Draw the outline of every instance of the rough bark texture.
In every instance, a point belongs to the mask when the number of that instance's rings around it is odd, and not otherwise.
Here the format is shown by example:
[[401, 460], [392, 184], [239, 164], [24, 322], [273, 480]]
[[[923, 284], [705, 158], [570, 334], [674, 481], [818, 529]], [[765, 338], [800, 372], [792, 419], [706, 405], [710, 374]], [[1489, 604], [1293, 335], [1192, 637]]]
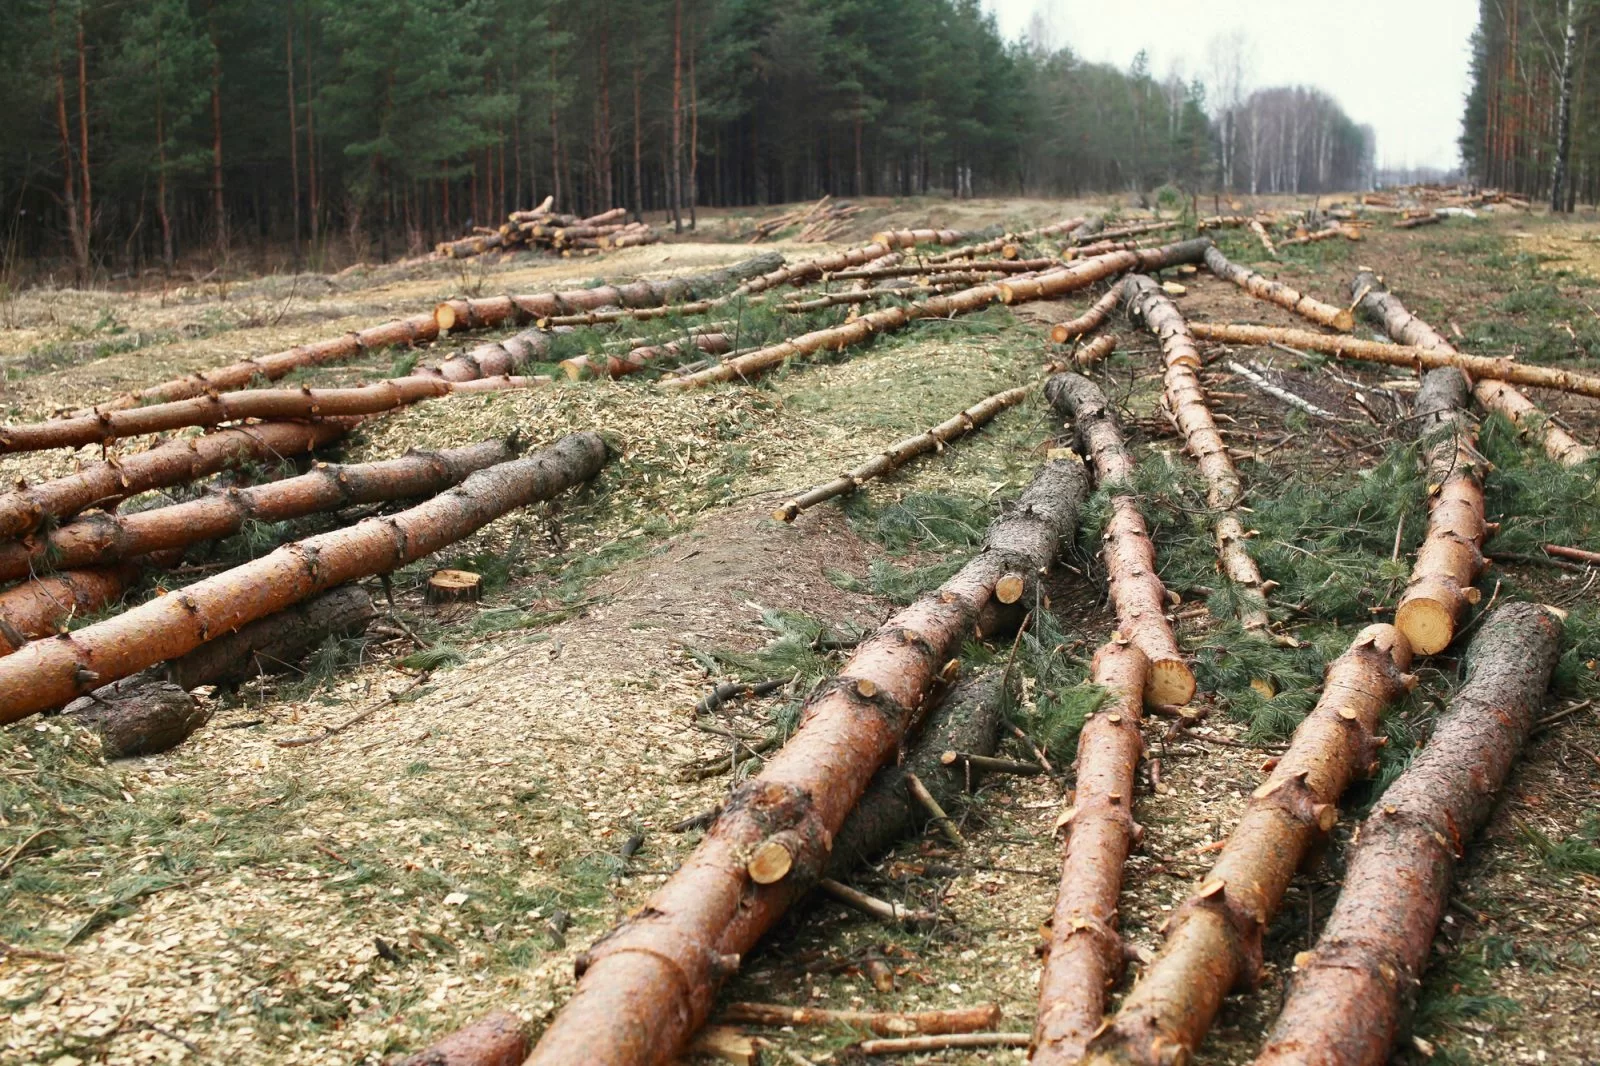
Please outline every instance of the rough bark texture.
[[1055, 343], [1063, 343], [1094, 331], [1104, 324], [1117, 307], [1121, 299], [1120, 287], [1114, 285], [1083, 314], [1076, 318], [1054, 325], [1051, 330], [1051, 340]]
[[528, 1040], [524, 1025], [520, 1018], [508, 1012], [496, 1011], [418, 1053], [388, 1060], [389, 1066], [520, 1066], [527, 1054]]
[[92, 506], [108, 507], [125, 498], [155, 488], [181, 484], [243, 463], [269, 461], [301, 454], [340, 438], [354, 423], [348, 420], [324, 420], [316, 422], [266, 422], [167, 441], [145, 451], [87, 465], [76, 473], [0, 494], [0, 537], [15, 537], [29, 532], [48, 520], [64, 519]]
[[105, 686], [67, 705], [62, 713], [100, 736], [104, 758], [111, 759], [146, 755], [168, 750], [180, 743], [209, 720], [210, 714], [182, 687], [171, 682], [140, 674]]
[[1140, 832], [1132, 817], [1133, 792], [1138, 761], [1144, 748], [1140, 733], [1140, 709], [1146, 695], [1149, 661], [1136, 645], [1113, 640], [1095, 652], [1090, 679], [1110, 694], [1107, 703], [1087, 720], [1080, 735], [1072, 804], [1061, 818], [1068, 835], [1042, 976], [1031, 1061], [1066, 1066], [1079, 1060], [1103, 1016], [1107, 991], [1122, 973], [1124, 951], [1116, 926], [1117, 904], [1129, 848]]
[[[1557, 462], [1570, 466], [1580, 464], [1595, 455], [1594, 450], [1581, 444], [1515, 388], [1467, 365], [1458, 364], [1477, 379], [1473, 389], [1474, 396], [1484, 411], [1502, 413], [1523, 431], [1536, 433], [1547, 454]], [[1370, 271], [1357, 272], [1353, 282], [1353, 292], [1360, 294], [1359, 305], [1363, 312], [1391, 338], [1403, 344], [1448, 355], [1460, 355], [1457, 349], [1427, 323], [1409, 312], [1400, 300], [1385, 289], [1382, 280]]]
[[1095, 471], [1097, 488], [1112, 488], [1111, 515], [1103, 537], [1102, 552], [1107, 571], [1109, 596], [1116, 614], [1119, 634], [1137, 646], [1149, 660], [1149, 685], [1140, 685], [1146, 699], [1154, 705], [1184, 705], [1194, 696], [1196, 685], [1193, 673], [1185, 661], [1167, 619], [1168, 594], [1158, 575], [1154, 549], [1136, 497], [1125, 490], [1130, 488], [1135, 463], [1124, 442], [1107, 399], [1097, 386], [1078, 374], [1056, 374], [1047, 381], [1044, 393], [1059, 413], [1072, 421], [1078, 450]]
[[413, 452], [399, 459], [352, 465], [322, 465], [307, 474], [251, 487], [210, 493], [196, 500], [121, 515], [97, 514], [82, 517], [26, 541], [0, 542], [0, 580], [10, 580], [52, 570], [101, 566], [144, 554], [178, 548], [235, 534], [249, 521], [273, 523], [355, 505], [431, 495], [458, 483], [475, 471], [515, 458], [518, 449], [512, 442], [492, 441], [455, 449]]
[[205, 684], [236, 685], [264, 674], [278, 673], [295, 665], [331, 636], [347, 637], [364, 631], [376, 613], [370, 595], [358, 585], [349, 583], [268, 616], [208, 642], [162, 668], [171, 680], [187, 691]]
[[1511, 602], [1494, 611], [1469, 646], [1467, 679], [1421, 752], [1385, 792], [1350, 851], [1343, 890], [1314, 949], [1297, 957], [1293, 989], [1259, 1059], [1260, 1066], [1380, 1066], [1387, 1062], [1402, 1019], [1413, 1002], [1450, 889], [1456, 863], [1470, 837], [1485, 823], [1534, 722], [1559, 653], [1562, 619], [1547, 607]]
[[721, 355], [733, 351], [733, 337], [721, 332], [697, 333], [684, 341], [676, 341], [659, 345], [646, 345], [634, 348], [623, 355], [596, 356], [582, 355], [562, 361], [560, 365], [570, 380], [577, 380], [590, 377], [602, 376], [614, 379], [644, 370], [653, 364], [691, 354]]
[[721, 1022], [770, 1026], [796, 1026], [819, 1025], [842, 1026], [888, 1036], [915, 1034], [933, 1035], [975, 1032], [992, 1028], [1001, 1018], [1001, 1009], [996, 1003], [981, 1006], [912, 1012], [887, 1012], [836, 1010], [810, 1007], [791, 1007], [778, 1004], [740, 1002], [729, 1004], [721, 1013]]
[[742, 283], [729, 294], [733, 298], [754, 295], [782, 285], [798, 285], [837, 271], [865, 265], [878, 260], [893, 252], [892, 247], [874, 242], [864, 246], [782, 266], [781, 256], [778, 266]]
[[1024, 273], [1050, 269], [1061, 264], [1061, 260], [1053, 258], [957, 261], [942, 263], [923, 262], [879, 267], [867, 267], [830, 274], [830, 280], [843, 282], [873, 280], [903, 277], [930, 276], [969, 272], [990, 274], [997, 273]]
[[1215, 246], [1205, 253], [1205, 264], [1210, 272], [1218, 277], [1230, 281], [1255, 297], [1284, 308], [1322, 326], [1347, 333], [1354, 327], [1354, 315], [1349, 309], [1330, 305], [1228, 260]]
[[1246, 531], [1237, 513], [1243, 497], [1242, 484], [1207, 404], [1196, 370], [1202, 364], [1188, 324], [1174, 303], [1151, 278], [1136, 274], [1123, 283], [1124, 299], [1131, 310], [1161, 342], [1166, 369], [1163, 402], [1207, 484], [1208, 506], [1216, 513], [1213, 526], [1222, 573], [1241, 590], [1243, 603], [1239, 620], [1246, 629], [1265, 629], [1268, 624], [1264, 585], [1255, 561], [1248, 552]]
[[502, 340], [477, 346], [466, 352], [452, 355], [435, 366], [417, 367], [410, 376], [436, 377], [453, 383], [518, 374], [531, 363], [546, 360], [552, 334], [558, 332], [569, 332], [565, 328], [557, 330], [535, 328], [524, 331]]
[[1405, 692], [1411, 653], [1401, 632], [1379, 623], [1363, 630], [1349, 649], [1329, 667], [1319, 703], [1298, 729], [1267, 781], [1255, 791], [1211, 872], [1166, 924], [1164, 948], [1124, 1000], [1119, 1011], [1090, 1042], [1085, 1066], [1168, 1066], [1188, 1060], [1215, 1017], [1225, 994], [1237, 983], [1254, 981], [1260, 966], [1262, 936], [1278, 908], [1297, 867], [1313, 844], [1337, 823], [1337, 801], [1355, 775], [1375, 767], [1376, 729], [1382, 710]]
[[0, 452], [18, 452], [106, 443], [117, 439], [195, 426], [210, 426], [253, 418], [276, 419], [361, 416], [381, 412], [455, 392], [470, 393], [527, 388], [548, 383], [550, 378], [503, 377], [457, 382], [425, 376], [395, 378], [367, 386], [325, 389], [266, 389], [221, 393], [168, 403], [32, 423], [0, 427]]
[[595, 434], [574, 434], [529, 456], [477, 472], [460, 485], [410, 509], [287, 545], [267, 555], [54, 640], [36, 641], [0, 661], [0, 721], [9, 722], [63, 703], [104, 683], [126, 677], [150, 665], [183, 655], [206, 642], [335, 586], [371, 574], [389, 572], [464, 537], [511, 510], [554, 495], [596, 475], [606, 459], [606, 444]]
[[1019, 387], [990, 396], [956, 415], [922, 433], [901, 440], [870, 460], [835, 479], [817, 486], [783, 504], [772, 512], [772, 518], [789, 523], [805, 510], [825, 501], [852, 493], [865, 482], [893, 472], [915, 457], [942, 450], [949, 441], [961, 437], [989, 421], [1002, 410], [1020, 403], [1029, 393], [1028, 387]]
[[74, 617], [96, 613], [119, 599], [143, 568], [136, 562], [115, 567], [67, 571], [24, 583], [0, 593], [0, 656], [9, 656], [31, 640], [56, 634]]
[[942, 755], [949, 750], [982, 755], [994, 753], [1006, 706], [1015, 696], [1015, 678], [1008, 684], [1004, 669], [991, 669], [957, 683], [929, 715], [905, 762], [882, 767], [834, 837], [824, 876], [842, 880], [862, 863], [888, 850], [927, 822], [927, 815], [906, 790], [907, 773], [917, 775], [944, 809], [950, 810], [967, 790], [969, 775], [964, 766], [943, 764]]
[[1466, 374], [1448, 366], [1428, 372], [1417, 395], [1413, 418], [1423, 450], [1429, 500], [1429, 522], [1410, 580], [1396, 608], [1395, 622], [1417, 654], [1433, 654], [1448, 646], [1471, 604], [1478, 601], [1478, 591], [1473, 587], [1483, 567], [1482, 545], [1486, 534], [1482, 472], [1488, 465], [1475, 448], [1476, 424], [1466, 410], [1470, 386]]
[[[842, 672], [808, 700], [801, 730], [767, 762], [759, 776], [738, 787], [698, 848], [637, 913], [582, 957], [577, 991], [550, 1025], [528, 1061], [531, 1066], [656, 1064], [671, 1061], [709, 1014], [717, 987], [761, 936], [821, 873], [832, 839], [880, 766], [891, 757], [912, 718], [959, 647], [1002, 578], [1018, 573], [1035, 574], [1052, 563], [1062, 538], [1074, 529], [1088, 479], [1076, 458], [1046, 463], [1016, 505], [991, 525], [983, 550], [943, 586], [900, 611], [858, 648]], [[775, 844], [789, 848], [794, 859], [788, 876], [770, 885], [755, 885], [746, 869], [752, 853]]]
[[1522, 363], [1508, 359], [1477, 356], [1294, 329], [1238, 324], [1195, 323], [1191, 324], [1192, 336], [1201, 340], [1241, 345], [1267, 346], [1276, 343], [1351, 359], [1425, 370], [1445, 366], [1458, 367], [1477, 379], [1487, 378], [1514, 384], [1553, 389], [1600, 399], [1600, 377], [1579, 374], [1553, 367]]
[[648, 308], [674, 304], [711, 294], [730, 285], [774, 269], [782, 263], [782, 256], [776, 252], [762, 254], [725, 268], [692, 275], [654, 281], [642, 280], [628, 283], [526, 295], [512, 295], [447, 301], [437, 306], [432, 317], [438, 331], [490, 328], [506, 324], [526, 325], [535, 321], [613, 306], [624, 308]]
[[1116, 349], [1116, 336], [1109, 334], [1104, 334], [1094, 338], [1078, 348], [1072, 354], [1072, 362], [1081, 369], [1090, 369], [1109, 357]]

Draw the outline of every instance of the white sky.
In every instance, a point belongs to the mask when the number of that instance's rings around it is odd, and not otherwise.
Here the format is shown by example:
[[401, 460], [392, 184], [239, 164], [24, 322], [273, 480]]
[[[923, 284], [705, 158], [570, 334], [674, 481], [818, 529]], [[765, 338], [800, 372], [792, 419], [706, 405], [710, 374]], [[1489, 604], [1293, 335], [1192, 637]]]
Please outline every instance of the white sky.
[[1185, 77], [1206, 80], [1207, 46], [1212, 37], [1239, 29], [1249, 38], [1252, 54], [1245, 89], [1298, 83], [1318, 87], [1335, 97], [1353, 121], [1375, 127], [1379, 166], [1434, 166], [1447, 168], [1455, 166], [1463, 102], [1468, 89], [1469, 37], [1477, 22], [1475, 0], [1121, 0], [987, 0], [1006, 38], [1024, 35], [1035, 12], [1045, 18], [1051, 47], [1070, 47], [1084, 59], [1126, 67], [1141, 47], [1149, 51], [1152, 73], [1162, 78], [1179, 62]]

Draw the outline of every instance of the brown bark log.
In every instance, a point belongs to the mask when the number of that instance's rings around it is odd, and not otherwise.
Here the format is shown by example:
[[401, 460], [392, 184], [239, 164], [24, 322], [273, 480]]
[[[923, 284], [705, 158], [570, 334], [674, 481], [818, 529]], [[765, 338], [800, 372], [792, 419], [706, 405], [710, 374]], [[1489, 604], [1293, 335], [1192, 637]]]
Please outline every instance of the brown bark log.
[[1562, 620], [1547, 607], [1511, 602], [1493, 612], [1468, 649], [1468, 676], [1427, 744], [1385, 793], [1362, 827], [1349, 855], [1343, 891], [1314, 949], [1295, 958], [1296, 975], [1288, 1000], [1257, 1063], [1261, 1066], [1381, 1066], [1388, 1061], [1401, 1021], [1415, 997], [1447, 899], [1457, 861], [1470, 837], [1484, 824], [1534, 723], [1559, 652]]
[[1225, 994], [1237, 983], [1253, 981], [1260, 967], [1262, 937], [1303, 857], [1337, 821], [1336, 803], [1353, 777], [1375, 765], [1376, 729], [1381, 711], [1405, 691], [1411, 653], [1401, 632], [1379, 623], [1363, 630], [1349, 649], [1329, 667], [1319, 704], [1299, 728], [1267, 781], [1255, 791], [1215, 865], [1194, 894], [1168, 920], [1163, 948], [1104, 1028], [1090, 1040], [1084, 1066], [1167, 1066], [1189, 1060], [1215, 1017]]
[[1253, 218], [1248, 224], [1270, 257], [1277, 258], [1277, 250], [1270, 236], [1261, 221]]
[[278, 673], [294, 665], [330, 637], [347, 637], [363, 632], [376, 614], [370, 595], [358, 586], [349, 583], [268, 616], [208, 642], [159, 669], [172, 681], [187, 691], [206, 684], [237, 685], [264, 674]]
[[1417, 395], [1413, 416], [1423, 451], [1429, 500], [1428, 528], [1407, 587], [1396, 608], [1395, 622], [1417, 654], [1434, 654], [1449, 645], [1470, 604], [1477, 602], [1479, 592], [1473, 587], [1483, 567], [1482, 545], [1486, 534], [1482, 474], [1487, 464], [1475, 448], [1477, 426], [1465, 409], [1469, 393], [1468, 377], [1455, 367], [1429, 370]]
[[1107, 992], [1123, 971], [1123, 943], [1116, 929], [1117, 904], [1127, 856], [1140, 831], [1131, 817], [1137, 764], [1144, 748], [1140, 733], [1140, 707], [1147, 697], [1148, 660], [1136, 645], [1113, 640], [1095, 652], [1090, 680], [1109, 691], [1109, 703], [1085, 722], [1078, 745], [1076, 785], [1071, 804], [1059, 820], [1068, 833], [1057, 900], [1050, 923], [1050, 937], [1043, 969], [1031, 1062], [1064, 1066], [1078, 1062], [1103, 1016]]
[[[1119, 240], [1143, 234], [1176, 228], [1183, 224], [1177, 219], [1168, 221], [1156, 221], [1126, 225], [1111, 229], [1096, 229], [1093, 233], [1084, 235], [1084, 237], [1092, 237], [1096, 240]], [[1074, 243], [1085, 243], [1084, 239], [1074, 235]]]
[[596, 475], [606, 459], [606, 444], [595, 434], [574, 434], [529, 456], [480, 471], [455, 488], [403, 512], [305, 539], [56, 640], [36, 641], [0, 661], [0, 721], [8, 722], [60, 704], [99, 685], [125, 677], [154, 663], [182, 656], [211, 639], [347, 581], [401, 567], [465, 536], [513, 509], [553, 496]]
[[67, 705], [62, 713], [100, 737], [103, 755], [107, 760], [153, 754], [175, 747], [208, 721], [211, 715], [183, 688], [171, 682], [140, 674], [101, 688]]
[[610, 355], [603, 358], [584, 355], [561, 361], [560, 365], [570, 380], [579, 380], [589, 377], [602, 376], [614, 379], [640, 372], [657, 363], [681, 358], [694, 353], [713, 355], [725, 354], [733, 350], [733, 337], [721, 332], [694, 333], [687, 341], [676, 341], [659, 345], [647, 345], [635, 348], [621, 356]]
[[437, 377], [447, 381], [458, 382], [518, 374], [533, 362], [544, 361], [549, 352], [550, 338], [555, 333], [568, 332], [565, 328], [554, 330], [533, 328], [501, 340], [477, 346], [466, 352], [452, 355], [435, 366], [417, 367], [410, 376]]
[[1213, 524], [1221, 571], [1242, 590], [1241, 624], [1247, 629], [1265, 629], [1268, 624], [1264, 585], [1256, 564], [1247, 549], [1247, 534], [1237, 512], [1244, 490], [1226, 446], [1207, 407], [1204, 392], [1196, 372], [1201, 363], [1188, 323], [1159, 285], [1144, 275], [1133, 275], [1123, 283], [1124, 298], [1134, 316], [1143, 320], [1148, 330], [1161, 341], [1166, 367], [1163, 403], [1182, 436], [1207, 485], [1207, 504], [1215, 513]]
[[628, 212], [625, 207], [614, 207], [598, 214], [579, 220], [576, 225], [585, 226], [598, 226], [619, 223], [625, 219]]
[[929, 453], [942, 451], [945, 445], [985, 424], [1001, 411], [1021, 402], [1029, 392], [1028, 387], [1019, 387], [989, 396], [956, 415], [923, 432], [901, 440], [870, 460], [835, 479], [817, 486], [783, 504], [771, 513], [777, 521], [792, 522], [805, 510], [828, 500], [852, 493], [865, 482], [894, 472], [912, 459]]
[[110, 507], [122, 499], [152, 489], [184, 483], [243, 463], [299, 455], [341, 437], [354, 423], [338, 419], [313, 422], [266, 422], [167, 441], [148, 450], [85, 466], [79, 472], [0, 494], [0, 537], [14, 537], [27, 533], [46, 521], [67, 518], [92, 506]]
[[1201, 340], [1242, 345], [1266, 346], [1277, 343], [1345, 358], [1423, 370], [1452, 365], [1479, 379], [1486, 378], [1514, 384], [1551, 389], [1600, 399], [1600, 377], [1579, 374], [1557, 368], [1523, 363], [1508, 359], [1477, 356], [1294, 329], [1238, 324], [1196, 323], [1191, 324], [1192, 336]]
[[451, 330], [492, 328], [508, 323], [520, 325], [615, 305], [624, 308], [653, 308], [683, 302], [772, 270], [783, 261], [778, 253], [764, 253], [728, 267], [696, 274], [654, 281], [645, 280], [580, 289], [525, 295], [513, 295], [446, 301], [435, 308], [433, 320], [440, 335]]
[[110, 568], [68, 571], [24, 583], [0, 593], [0, 656], [9, 656], [34, 639], [58, 634], [75, 617], [96, 613], [120, 598], [130, 582], [136, 579], [143, 567], [135, 563]]
[[1400, 229], [1408, 229], [1442, 222], [1444, 217], [1436, 212], [1426, 214], [1398, 220], [1394, 223], [1393, 228]]
[[[1103, 334], [1076, 348], [1071, 355], [1073, 365], [1086, 370], [1091, 368], [1108, 358], [1115, 350], [1117, 342], [1116, 336], [1109, 334]], [[1051, 363], [1050, 369], [1063, 369], [1061, 364]]]
[[1330, 305], [1228, 260], [1217, 248], [1211, 247], [1205, 253], [1205, 265], [1211, 273], [1220, 278], [1230, 281], [1253, 296], [1284, 308], [1327, 328], [1348, 332], [1354, 327], [1354, 314], [1348, 309]]
[[1185, 705], [1194, 697], [1196, 681], [1178, 646], [1167, 616], [1168, 594], [1158, 575], [1154, 549], [1136, 497], [1129, 492], [1135, 465], [1103, 392], [1089, 380], [1077, 374], [1056, 374], [1047, 381], [1044, 393], [1057, 411], [1073, 423], [1078, 450], [1094, 470], [1097, 488], [1112, 489], [1111, 516], [1103, 537], [1102, 552], [1107, 571], [1109, 597], [1115, 610], [1119, 635], [1137, 646], [1149, 660], [1149, 685], [1140, 684], [1149, 703], [1160, 705]]
[[[843, 671], [808, 700], [801, 729], [765, 765], [760, 775], [738, 787], [698, 848], [637, 914], [596, 945], [582, 960], [579, 987], [530, 1055], [529, 1066], [561, 1066], [578, 1061], [603, 1066], [667, 1062], [681, 1050], [709, 1013], [717, 986], [787, 907], [813, 884], [827, 856], [829, 843], [881, 764], [892, 755], [916, 708], [926, 699], [1002, 577], [1018, 572], [1034, 575], [1052, 562], [1061, 538], [1075, 526], [1087, 478], [1076, 459], [1046, 463], [1015, 507], [992, 523], [983, 550], [945, 585], [901, 611], [858, 647]], [[795, 858], [789, 875], [773, 885], [753, 886], [745, 865], [756, 847], [773, 840], [784, 841]]]
[[391, 379], [367, 386], [326, 389], [262, 389], [223, 393], [166, 403], [34, 423], [0, 427], [0, 452], [20, 452], [62, 447], [72, 448], [193, 426], [210, 426], [249, 419], [334, 418], [374, 414], [454, 392], [471, 393], [529, 388], [550, 383], [548, 377], [505, 377], [454, 382], [426, 375]]
[[966, 239], [967, 235], [964, 231], [925, 229], [910, 229], [906, 230], [886, 231], [873, 234], [872, 243], [887, 249], [911, 248], [923, 244], [955, 245]]
[[908, 282], [868, 288], [826, 293], [813, 299], [782, 304], [781, 310], [791, 313], [805, 313], [841, 305], [867, 303], [889, 298], [910, 298], [952, 291], [973, 282], [963, 279], [959, 284], [949, 275], [941, 278], [940, 283], [926, 285], [912, 284]]
[[515, 1015], [502, 1011], [496, 1011], [420, 1052], [388, 1060], [388, 1066], [519, 1066], [527, 1055], [528, 1039], [523, 1021]]
[[881, 1056], [895, 1054], [908, 1054], [953, 1049], [1001, 1047], [1027, 1047], [1030, 1041], [1029, 1033], [983, 1032], [939, 1035], [927, 1035], [866, 1040], [856, 1046], [856, 1051], [865, 1056]]
[[[1502, 413], [1524, 432], [1536, 431], [1547, 454], [1558, 463], [1574, 467], [1594, 456], [1594, 450], [1580, 443], [1513, 387], [1469, 366], [1462, 365], [1475, 378], [1474, 397], [1485, 411]], [[1409, 312], [1398, 298], [1386, 290], [1381, 279], [1371, 272], [1363, 270], [1353, 280], [1353, 291], [1363, 312], [1392, 338], [1400, 343], [1449, 355], [1459, 355], [1457, 349], [1427, 323]]]
[[1121, 299], [1121, 287], [1114, 285], [1084, 313], [1076, 318], [1054, 325], [1051, 330], [1050, 339], [1055, 343], [1061, 344], [1090, 333], [1101, 327], [1115, 310]]
[[278, 522], [355, 505], [432, 495], [460, 482], [473, 472], [516, 457], [516, 448], [508, 442], [492, 441], [438, 452], [413, 452], [399, 459], [352, 465], [322, 465], [305, 475], [245, 488], [213, 493], [193, 501], [152, 508], [125, 515], [97, 514], [80, 518], [27, 541], [0, 543], [0, 580], [10, 580], [48, 571], [103, 566], [141, 555], [185, 547], [201, 541], [220, 539], [237, 533], [247, 521]]
[[1161, 245], [1161, 238], [1146, 240], [1097, 240], [1087, 244], [1075, 245], [1067, 249], [1063, 257], [1067, 262], [1116, 251], [1136, 250]]
[[1279, 248], [1308, 244], [1342, 236], [1350, 240], [1360, 240], [1360, 234], [1358, 230], [1352, 227], [1346, 227], [1336, 222], [1323, 229], [1278, 242]]
[[1551, 544], [1546, 544], [1543, 549], [1547, 554], [1561, 558], [1568, 559], [1593, 565], [1600, 564], [1600, 553], [1569, 547]]
[[830, 280], [841, 281], [875, 280], [900, 277], [934, 276], [951, 273], [1027, 273], [1045, 270], [1061, 265], [1062, 260], [1053, 258], [957, 261], [946, 263], [924, 262], [844, 271], [830, 275]]
[[990, 1028], [1000, 1020], [1001, 1008], [993, 1003], [973, 1007], [907, 1012], [889, 1012], [838, 1010], [814, 1007], [791, 1007], [779, 1004], [736, 1002], [727, 1005], [720, 1013], [720, 1021], [727, 1023], [766, 1026], [831, 1026], [858, 1029], [885, 1036], [916, 1034], [936, 1035], [975, 1032]]

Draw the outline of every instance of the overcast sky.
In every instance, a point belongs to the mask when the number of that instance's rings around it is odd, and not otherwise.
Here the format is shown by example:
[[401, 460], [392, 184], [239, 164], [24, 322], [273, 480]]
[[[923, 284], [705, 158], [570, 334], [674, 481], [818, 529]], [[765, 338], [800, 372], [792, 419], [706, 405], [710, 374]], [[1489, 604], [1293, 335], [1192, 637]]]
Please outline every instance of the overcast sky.
[[1206, 75], [1207, 43], [1217, 35], [1241, 30], [1250, 41], [1252, 57], [1246, 88], [1298, 83], [1318, 87], [1334, 96], [1354, 121], [1375, 127], [1379, 166], [1455, 166], [1464, 96], [1468, 90], [1469, 37], [1476, 24], [1476, 0], [1342, 0], [1332, 3], [1280, 0], [986, 0], [1008, 39], [1025, 34], [1035, 13], [1042, 17], [1053, 47], [1068, 46], [1088, 60], [1126, 66], [1142, 47], [1150, 53], [1152, 72], [1163, 78], [1179, 62], [1186, 78]]

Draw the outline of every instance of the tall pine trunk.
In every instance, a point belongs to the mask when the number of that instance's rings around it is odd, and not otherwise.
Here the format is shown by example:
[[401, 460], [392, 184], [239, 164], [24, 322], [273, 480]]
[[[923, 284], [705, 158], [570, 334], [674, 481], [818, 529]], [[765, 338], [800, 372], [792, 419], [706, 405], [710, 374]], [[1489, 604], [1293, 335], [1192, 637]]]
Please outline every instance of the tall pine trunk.
[[641, 76], [638, 58], [636, 57], [633, 70], [633, 210], [635, 221], [643, 221], [644, 200], [643, 195], [642, 140]]
[[696, 48], [692, 26], [689, 53], [689, 98], [690, 120], [688, 195], [688, 202], [691, 230], [697, 229], [697, 213], [698, 195], [697, 170], [699, 121], [697, 99], [696, 58]]
[[307, 160], [307, 200], [310, 241], [314, 251], [318, 242], [320, 205], [314, 127], [313, 92], [309, 10], [311, 5], [309, 0], [302, 9], [303, 66], [305, 87], [306, 138]]
[[289, 0], [288, 15], [286, 19], [286, 61], [289, 134], [289, 148], [291, 172], [292, 240], [295, 262], [298, 267], [300, 257], [301, 214], [298, 154], [298, 128], [294, 78], [293, 28], [294, 24], [293, 0]]
[[682, 145], [682, 0], [675, 0], [673, 22], [673, 82], [671, 103], [672, 115], [670, 180], [671, 184], [672, 212], [675, 234], [683, 231], [682, 211], [683, 203]]
[[66, 214], [76, 281], [81, 285], [86, 280], [88, 271], [88, 252], [86, 234], [80, 217], [77, 187], [78, 179], [73, 159], [72, 142], [66, 99], [65, 79], [56, 43], [56, 3], [52, 0], [50, 15], [54, 76], [56, 92], [56, 114], [63, 169], [63, 207]]
[[223, 153], [221, 111], [221, 54], [216, 34], [215, 5], [213, 1], [208, 10], [209, 37], [212, 49], [210, 104], [212, 123], [212, 210], [219, 261], [225, 261], [228, 253], [228, 238], [223, 179]]
[[76, 29], [77, 85], [79, 136], [79, 164], [81, 175], [82, 201], [82, 227], [86, 259], [94, 221], [89, 157], [88, 88], [86, 65], [86, 50], [83, 11], [81, 5], [77, 14]]
[[1576, 36], [1576, 0], [1567, 0], [1566, 25], [1556, 126], [1556, 146], [1553, 169], [1551, 200], [1551, 212], [1560, 213], [1568, 210], [1565, 189], [1568, 179], [1569, 157], [1571, 141], [1571, 124]]
[[163, 262], [165, 270], [169, 272], [173, 269], [175, 260], [171, 218], [168, 200], [164, 93], [165, 85], [162, 72], [161, 35], [158, 22], [154, 55], [155, 101], [155, 125], [157, 156], [157, 211], [161, 229]]

